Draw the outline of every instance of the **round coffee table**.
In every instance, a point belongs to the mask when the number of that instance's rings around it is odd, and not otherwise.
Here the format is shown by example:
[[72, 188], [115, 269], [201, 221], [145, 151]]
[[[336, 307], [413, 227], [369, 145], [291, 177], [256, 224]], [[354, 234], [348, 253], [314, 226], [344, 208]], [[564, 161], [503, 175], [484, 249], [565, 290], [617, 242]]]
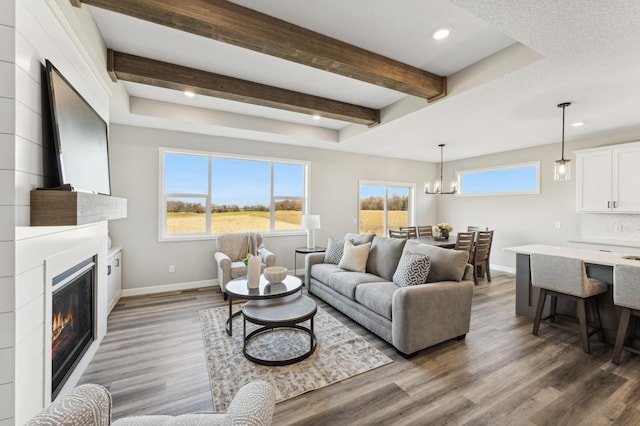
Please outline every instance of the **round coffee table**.
[[300, 278], [288, 274], [282, 282], [276, 283], [271, 283], [261, 274], [259, 286], [256, 288], [248, 288], [247, 277], [239, 277], [228, 282], [225, 287], [225, 292], [228, 296], [229, 308], [229, 316], [225, 328], [228, 334], [232, 336], [232, 319], [241, 313], [241, 310], [233, 314], [232, 307], [233, 298], [250, 300], [271, 299], [284, 297], [295, 293], [302, 290], [302, 282]]
[[[270, 366], [281, 366], [296, 363], [307, 358], [316, 350], [316, 338], [314, 332], [314, 317], [317, 311], [317, 306], [315, 301], [309, 297], [302, 294], [295, 294], [276, 299], [250, 300], [242, 308], [243, 318], [243, 353], [246, 358], [255, 363]], [[309, 350], [298, 356], [282, 360], [274, 360], [264, 359], [247, 353], [247, 342], [257, 335], [277, 328], [285, 328], [301, 330], [309, 335]], [[263, 326], [246, 335], [246, 321]], [[310, 327], [306, 327], [299, 324], [310, 319]]]

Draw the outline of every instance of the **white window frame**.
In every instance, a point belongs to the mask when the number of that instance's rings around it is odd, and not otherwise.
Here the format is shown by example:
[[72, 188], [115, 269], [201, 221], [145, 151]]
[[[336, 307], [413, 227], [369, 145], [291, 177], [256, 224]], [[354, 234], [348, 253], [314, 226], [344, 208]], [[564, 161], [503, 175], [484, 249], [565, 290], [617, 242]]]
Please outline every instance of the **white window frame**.
[[[211, 222], [212, 218], [211, 212], [212, 206], [211, 199], [212, 189], [212, 169], [211, 165], [212, 159], [223, 159], [257, 161], [270, 164], [270, 231], [261, 231], [261, 235], [299, 235], [307, 233], [304, 229], [286, 230], [274, 230], [275, 220], [275, 200], [284, 198], [294, 200], [302, 200], [302, 214], [308, 214], [310, 203], [309, 189], [310, 162], [302, 160], [295, 160], [271, 157], [263, 157], [213, 152], [178, 148], [160, 147], [159, 154], [158, 213], [159, 217], [158, 224], [158, 241], [179, 241], [215, 239], [219, 235], [211, 232], [212, 226]], [[189, 155], [207, 157], [208, 161], [208, 194], [165, 193], [165, 154]], [[181, 234], [170, 234], [166, 233], [167, 225], [167, 216], [166, 211], [167, 199], [172, 197], [189, 198], [206, 198], [206, 231], [201, 233]], [[299, 165], [304, 167], [304, 195], [300, 197], [274, 194], [274, 163]]]
[[[458, 192], [455, 195], [459, 197], [472, 197], [493, 196], [516, 195], [529, 195], [540, 194], [540, 161], [535, 161], [523, 163], [513, 164], [475, 169], [459, 171], [456, 172]], [[488, 172], [502, 170], [521, 168], [531, 166], [535, 166], [536, 170], [536, 187], [534, 190], [526, 191], [522, 190], [518, 191], [502, 192], [488, 192], [468, 193], [464, 193], [464, 175], [466, 174]]]
[[388, 234], [388, 220], [387, 207], [388, 189], [389, 187], [400, 188], [409, 188], [408, 226], [415, 226], [414, 222], [415, 214], [415, 203], [416, 185], [415, 183], [367, 180], [359, 180], [358, 186], [357, 207], [358, 217], [357, 228], [357, 232], [360, 232], [360, 227], [361, 219], [360, 215], [361, 211], [360, 207], [361, 197], [361, 186], [379, 186], [384, 187], [384, 232], [383, 238]]

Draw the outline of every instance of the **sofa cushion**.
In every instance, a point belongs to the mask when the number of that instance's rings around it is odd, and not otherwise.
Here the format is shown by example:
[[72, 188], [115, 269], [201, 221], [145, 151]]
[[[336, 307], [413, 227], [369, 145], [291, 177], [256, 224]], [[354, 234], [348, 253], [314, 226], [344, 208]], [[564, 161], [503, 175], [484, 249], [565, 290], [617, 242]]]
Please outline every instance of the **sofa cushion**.
[[369, 283], [374, 283], [386, 281], [382, 278], [373, 274], [347, 271], [341, 270], [343, 271], [333, 274], [329, 274], [326, 281], [322, 281], [326, 286], [331, 288], [337, 292], [355, 301], [355, 296], [356, 288], [362, 285], [369, 285]]
[[329, 280], [329, 275], [340, 272], [345, 272], [336, 265], [324, 263], [319, 263], [321, 264], [316, 264], [311, 267], [311, 274], [310, 272], [311, 277], [323, 283], [327, 283]]
[[338, 265], [340, 268], [351, 271], [360, 272], [365, 272], [370, 249], [372, 243], [368, 243], [356, 246], [350, 241], [345, 241], [343, 255]]
[[366, 267], [367, 272], [383, 277], [388, 281], [392, 281], [395, 270], [396, 271], [406, 240], [407, 239], [398, 239], [375, 236], [372, 243]]
[[339, 264], [344, 252], [344, 248], [345, 240], [334, 240], [333, 238], [329, 238], [325, 255], [324, 262], [332, 264]]
[[345, 236], [344, 240], [347, 241], [347, 240], [352, 241], [354, 245], [360, 245], [368, 243], [373, 241], [375, 234], [365, 234], [347, 233]]
[[450, 249], [445, 249], [425, 244], [421, 244], [410, 240], [405, 245], [404, 252], [410, 252], [414, 254], [420, 254], [429, 256], [431, 263], [431, 267], [427, 278], [427, 282], [447, 281], [461, 281], [463, 277], [468, 259], [468, 252]]
[[431, 266], [429, 257], [424, 255], [414, 254], [408, 252], [402, 255], [398, 263], [398, 266], [393, 276], [393, 282], [401, 287], [424, 284], [426, 281]]
[[355, 300], [372, 311], [390, 320], [392, 319], [392, 309], [393, 293], [399, 288], [393, 282], [385, 281], [384, 282], [370, 283], [364, 284], [357, 286], [355, 293]]

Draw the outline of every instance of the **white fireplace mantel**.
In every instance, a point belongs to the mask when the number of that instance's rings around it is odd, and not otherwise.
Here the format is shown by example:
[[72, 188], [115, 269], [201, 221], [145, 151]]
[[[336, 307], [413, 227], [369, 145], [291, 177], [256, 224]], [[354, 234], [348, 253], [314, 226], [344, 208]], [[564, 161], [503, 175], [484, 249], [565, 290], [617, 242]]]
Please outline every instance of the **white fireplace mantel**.
[[107, 330], [107, 263], [108, 225], [106, 221], [93, 224], [80, 226], [52, 227], [16, 227], [16, 268], [15, 275], [16, 299], [24, 301], [16, 312], [16, 332], [15, 363], [16, 373], [15, 390], [16, 424], [22, 424], [51, 402], [51, 286], [52, 278], [90, 257], [96, 256], [95, 316], [94, 329], [95, 340], [85, 353], [82, 360], [67, 381], [59, 395], [74, 387], [97, 349]]

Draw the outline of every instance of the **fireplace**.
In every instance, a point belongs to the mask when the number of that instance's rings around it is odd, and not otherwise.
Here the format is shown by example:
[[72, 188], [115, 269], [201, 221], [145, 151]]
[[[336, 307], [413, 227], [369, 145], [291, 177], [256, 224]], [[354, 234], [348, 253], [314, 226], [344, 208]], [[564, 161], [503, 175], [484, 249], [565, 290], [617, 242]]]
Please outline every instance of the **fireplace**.
[[52, 287], [51, 368], [52, 382], [51, 387], [52, 393], [51, 398], [55, 398], [94, 339], [94, 299], [96, 278], [95, 273], [96, 258], [92, 257], [53, 278]]

